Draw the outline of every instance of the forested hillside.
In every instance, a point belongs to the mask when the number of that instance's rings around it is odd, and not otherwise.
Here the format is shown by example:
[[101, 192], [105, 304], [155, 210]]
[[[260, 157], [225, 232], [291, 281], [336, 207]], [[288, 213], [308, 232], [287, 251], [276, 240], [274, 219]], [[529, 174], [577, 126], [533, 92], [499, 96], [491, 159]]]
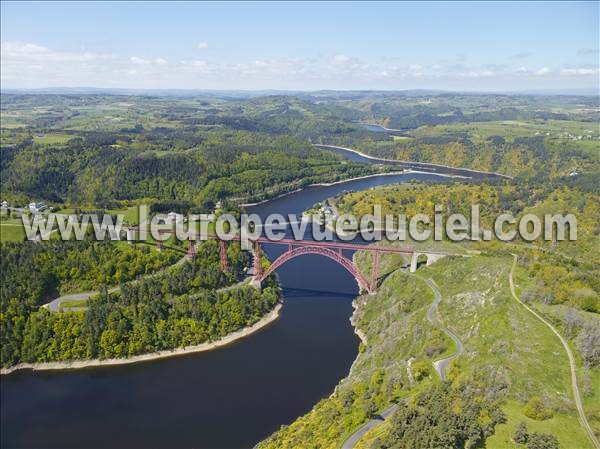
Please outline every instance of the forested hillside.
[[[1, 312], [2, 366], [8, 367], [20, 362], [41, 362], [99, 358], [124, 357], [166, 349], [173, 349], [216, 339], [253, 323], [274, 307], [279, 299], [278, 288], [268, 287], [261, 292], [247, 286], [221, 292], [216, 290], [244, 279], [244, 269], [249, 263], [249, 255], [232, 244], [228, 250], [229, 272], [221, 272], [218, 246], [213, 240], [201, 244], [194, 260], [172, 265], [183, 256], [168, 250], [162, 254], [144, 247], [134, 249], [109, 242], [97, 243], [86, 240], [80, 242], [51, 241], [36, 245], [29, 242], [2, 245], [2, 308]], [[59, 292], [79, 291], [93, 288], [101, 290], [99, 294], [86, 302], [84, 310], [59, 313], [49, 311], [39, 306]], [[109, 294], [107, 286], [121, 283], [121, 289]], [[152, 276], [141, 276], [168, 264], [167, 268]], [[138, 277], [136, 281], [126, 282]]]

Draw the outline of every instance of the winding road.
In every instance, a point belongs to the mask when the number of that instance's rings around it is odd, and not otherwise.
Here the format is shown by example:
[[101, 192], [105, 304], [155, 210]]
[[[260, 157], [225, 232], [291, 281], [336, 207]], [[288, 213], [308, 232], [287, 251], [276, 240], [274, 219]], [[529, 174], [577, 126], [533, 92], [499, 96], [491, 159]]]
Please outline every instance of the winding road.
[[[85, 306], [79, 307], [70, 307], [61, 309], [61, 303], [72, 301], [86, 300], [93, 296], [98, 295], [100, 291], [92, 291], [90, 292], [86, 292], [70, 294], [61, 296], [41, 306], [52, 312], [67, 311], [76, 311], [85, 309]], [[244, 279], [234, 284], [217, 289], [216, 292], [225, 292], [250, 284], [253, 277], [249, 276]], [[166, 270], [182, 263], [189, 258], [183, 257], [176, 262], [175, 264], [162, 269], [154, 273], [149, 274], [142, 277], [152, 277]], [[120, 290], [120, 286], [109, 288], [108, 293], [118, 292]], [[130, 281], [130, 283], [134, 283], [138, 281], [138, 279]]]
[[[433, 362], [434, 367], [439, 376], [442, 381], [446, 381], [446, 369], [450, 362], [460, 356], [464, 350], [463, 344], [457, 336], [440, 322], [437, 318], [437, 308], [442, 299], [442, 295], [436, 283], [431, 279], [424, 278], [418, 275], [412, 274], [426, 283], [434, 293], [434, 301], [429, 308], [427, 312], [427, 318], [432, 324], [440, 329], [453, 340], [457, 348], [455, 353], [448, 357]], [[374, 427], [382, 422], [394, 413], [400, 405], [396, 404], [390, 407], [374, 418], [364, 424], [344, 442], [342, 449], [352, 449], [365, 434]]]
[[566, 352], [569, 360], [573, 395], [578, 413], [580, 423], [586, 432], [592, 443], [596, 449], [600, 449], [600, 443], [589, 423], [585, 414], [581, 398], [577, 381], [575, 360], [572, 352], [567, 342], [556, 329], [554, 326], [521, 300], [516, 292], [513, 279], [514, 270], [515, 270], [518, 258], [517, 254], [512, 254], [513, 261], [509, 275], [509, 283], [512, 296], [516, 301], [543, 323], [558, 337]]
[[[97, 295], [101, 292], [97, 291], [90, 291], [92, 292], [87, 292], [70, 294], [61, 296], [47, 303], [42, 306], [52, 312], [59, 312], [61, 309], [61, 304], [64, 302], [77, 301], [86, 300], [93, 296]], [[112, 293], [118, 291], [121, 287], [113, 287], [108, 290], [108, 293]], [[74, 309], [80, 309], [78, 307]], [[71, 308], [68, 309], [71, 310]]]
[[363, 425], [344, 442], [342, 449], [352, 449], [363, 436], [371, 429], [377, 425], [382, 422], [390, 416], [396, 411], [399, 406], [398, 404], [394, 404], [376, 417], [372, 419]]
[[433, 362], [433, 365], [439, 376], [442, 381], [446, 381], [446, 369], [450, 362], [460, 356], [464, 350], [462, 343], [458, 337], [438, 320], [437, 315], [437, 308], [442, 299], [442, 296], [438, 286], [432, 279], [427, 279], [417, 276], [425, 282], [426, 282], [433, 292], [435, 297], [434, 301], [429, 308], [427, 314], [427, 318], [432, 324], [440, 329], [453, 340], [456, 346], [456, 352], [450, 356]]
[[[47, 309], [52, 312], [57, 312], [61, 311], [61, 304], [65, 302], [74, 301], [86, 300], [93, 296], [98, 295], [100, 291], [92, 291], [88, 292], [74, 293], [61, 296], [41, 306], [42, 307]], [[148, 274], [141, 277], [152, 277], [164, 272], [184, 262], [189, 259], [187, 256], [183, 256], [174, 264], [163, 268], [153, 273]], [[120, 286], [116, 286], [108, 289], [108, 293], [113, 293], [120, 290]], [[63, 311], [73, 311], [82, 309], [85, 307], [77, 307], [73, 308], [69, 308]], [[137, 283], [140, 278], [130, 281], [130, 283]]]

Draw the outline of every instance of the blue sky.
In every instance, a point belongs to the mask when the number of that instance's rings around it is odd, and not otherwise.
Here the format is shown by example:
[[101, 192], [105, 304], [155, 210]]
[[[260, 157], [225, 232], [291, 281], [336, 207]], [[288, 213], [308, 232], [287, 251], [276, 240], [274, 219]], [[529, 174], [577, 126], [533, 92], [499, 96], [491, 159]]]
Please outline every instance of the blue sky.
[[215, 3], [105, 2], [87, 3], [65, 2], [3, 2], [1, 7], [2, 83], [3, 88], [74, 86], [145, 88], [244, 89], [400, 89], [429, 88], [457, 90], [598, 89], [599, 77], [599, 2], [429, 3], [342, 3]]

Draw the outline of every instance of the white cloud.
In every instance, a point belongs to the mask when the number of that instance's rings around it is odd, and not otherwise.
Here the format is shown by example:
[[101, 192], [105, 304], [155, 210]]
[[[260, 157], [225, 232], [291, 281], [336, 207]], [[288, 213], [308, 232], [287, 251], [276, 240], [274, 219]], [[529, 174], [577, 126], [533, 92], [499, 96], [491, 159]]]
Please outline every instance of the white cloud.
[[206, 61], [202, 60], [184, 60], [180, 62], [182, 63], [181, 64], [185, 66], [200, 67], [205, 67], [208, 65]]
[[477, 70], [473, 71], [469, 71], [460, 75], [470, 78], [490, 77], [495, 75], [495, 72], [490, 70], [482, 70], [478, 71]]
[[586, 68], [564, 68], [559, 72], [563, 76], [587, 76], [592, 75], [598, 73], [600, 73], [600, 69]]
[[139, 57], [134, 56], [130, 58], [130, 62], [133, 64], [140, 65], [144, 65], [149, 63], [149, 61]]
[[209, 47], [208, 43], [206, 41], [202, 41], [197, 44], [197, 49], [202, 50], [208, 49]]
[[130, 62], [133, 64], [138, 65], [152, 65], [150, 64], [160, 65], [165, 66], [163, 65], [168, 65], [168, 61], [167, 61], [163, 58], [159, 57], [151, 60], [152, 59], [145, 59], [140, 57], [134, 56], [130, 58]]
[[111, 59], [110, 55], [87, 52], [69, 52], [53, 51], [43, 46], [37, 44], [11, 41], [2, 41], [1, 48], [2, 61], [17, 62], [21, 62], [25, 61], [42, 63], [45, 62], [81, 62], [105, 59]]
[[[37, 42], [2, 42], [1, 63], [1, 77], [4, 87], [82, 86], [165, 88], [173, 87], [220, 88], [237, 87], [242, 88], [306, 89], [387, 88], [391, 89], [420, 88], [445, 88], [494, 89], [536, 86], [542, 82], [551, 87], [559, 81], [565, 86], [579, 87], [594, 80], [591, 76], [599, 72], [594, 65], [567, 65], [554, 69], [543, 67], [537, 70], [530, 67], [492, 64], [452, 63], [440, 61], [425, 64], [407, 63], [400, 58], [368, 59], [362, 60], [350, 54], [334, 53], [302, 58], [274, 58], [250, 56], [237, 62], [209, 61], [188, 55], [176, 60], [150, 55], [119, 56], [85, 51], [66, 51], [51, 49]], [[198, 48], [207, 48], [200, 44]]]
[[331, 62], [336, 65], [343, 65], [349, 63], [351, 60], [351, 58], [345, 55], [341, 54], [338, 54], [333, 57]]

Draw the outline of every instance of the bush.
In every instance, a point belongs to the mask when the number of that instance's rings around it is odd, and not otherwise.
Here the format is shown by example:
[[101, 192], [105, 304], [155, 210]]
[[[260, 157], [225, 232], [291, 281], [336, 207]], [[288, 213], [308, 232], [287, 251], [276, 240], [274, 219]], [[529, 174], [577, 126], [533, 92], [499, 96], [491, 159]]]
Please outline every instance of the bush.
[[559, 449], [559, 443], [556, 437], [552, 435], [548, 434], [536, 433], [528, 434], [528, 438], [527, 449]]
[[520, 423], [517, 428], [513, 437], [513, 439], [516, 443], [521, 444], [526, 444], [528, 439], [528, 435], [526, 426], [524, 422], [520, 422]]
[[411, 369], [414, 379], [418, 381], [422, 380], [430, 375], [430, 366], [428, 362], [424, 361], [416, 361], [411, 364]]
[[526, 405], [524, 409], [524, 414], [528, 417], [535, 420], [544, 420], [552, 418], [553, 414], [552, 410], [548, 409], [544, 404], [541, 398], [537, 397], [533, 397]]

